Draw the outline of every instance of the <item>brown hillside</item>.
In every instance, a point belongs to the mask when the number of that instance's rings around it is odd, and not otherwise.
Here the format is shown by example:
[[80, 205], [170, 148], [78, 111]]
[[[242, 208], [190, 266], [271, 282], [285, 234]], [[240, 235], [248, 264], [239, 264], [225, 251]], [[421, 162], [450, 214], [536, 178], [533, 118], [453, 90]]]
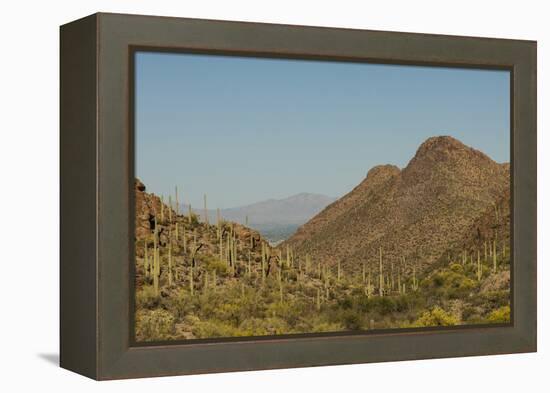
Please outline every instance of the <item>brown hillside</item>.
[[[145, 244], [149, 249], [150, 256], [154, 245], [154, 231], [156, 222], [159, 246], [163, 258], [167, 251], [168, 243], [171, 243], [174, 268], [176, 274], [184, 268], [193, 258], [218, 257], [221, 262], [229, 258], [226, 240], [230, 235], [235, 245], [233, 257], [236, 261], [230, 262], [234, 267], [231, 273], [235, 278], [243, 274], [246, 268], [255, 267], [260, 263], [262, 247], [270, 248], [268, 242], [256, 231], [237, 223], [222, 220], [218, 223], [206, 223], [194, 213], [177, 214], [155, 194], [147, 192], [145, 185], [139, 180], [135, 179], [136, 228], [135, 232], [136, 252], [137, 258], [143, 258], [145, 254]], [[143, 268], [137, 260], [137, 279], [138, 287], [143, 282]], [[273, 272], [276, 268], [277, 257], [273, 255], [268, 258], [266, 262]], [[224, 237], [220, 254], [220, 236]], [[197, 269], [197, 280], [200, 276], [201, 272]], [[195, 254], [192, 250], [201, 250]]]
[[500, 200], [509, 188], [509, 167], [505, 165], [496, 163], [483, 153], [467, 146], [452, 137], [442, 136], [430, 138], [421, 145], [413, 158], [403, 170], [391, 165], [374, 167], [360, 184], [348, 194], [330, 205], [298, 230], [282, 247], [289, 245], [294, 248], [296, 255], [310, 254], [313, 259], [331, 265], [341, 262], [348, 269], [358, 270], [365, 263], [370, 266], [377, 266], [380, 246], [383, 250], [384, 260], [388, 263], [397, 263], [404, 257], [409, 270], [413, 263], [420, 268], [426, 267], [440, 258], [453, 245], [457, 245], [467, 237], [476, 221], [496, 202]]
[[497, 252], [505, 258], [509, 258], [510, 249], [511, 231], [510, 224], [511, 220], [510, 213], [511, 202], [510, 197], [510, 188], [504, 190], [502, 195], [478, 217], [466, 232], [465, 236], [456, 243], [451, 245], [445, 256], [448, 260], [450, 254], [451, 259], [459, 261], [464, 252], [469, 256], [473, 255], [475, 259], [478, 250], [481, 254], [482, 261], [487, 259], [486, 253], [490, 253], [490, 248], [493, 242], [496, 242]]

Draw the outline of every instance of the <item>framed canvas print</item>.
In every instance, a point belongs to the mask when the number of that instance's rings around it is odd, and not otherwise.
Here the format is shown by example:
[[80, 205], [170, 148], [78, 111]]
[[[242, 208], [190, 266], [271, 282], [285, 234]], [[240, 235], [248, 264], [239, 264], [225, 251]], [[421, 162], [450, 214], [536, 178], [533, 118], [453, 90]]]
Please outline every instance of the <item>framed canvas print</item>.
[[536, 42], [525, 41], [127, 15], [101, 13], [61, 26], [61, 366], [96, 379], [110, 379], [536, 351]]

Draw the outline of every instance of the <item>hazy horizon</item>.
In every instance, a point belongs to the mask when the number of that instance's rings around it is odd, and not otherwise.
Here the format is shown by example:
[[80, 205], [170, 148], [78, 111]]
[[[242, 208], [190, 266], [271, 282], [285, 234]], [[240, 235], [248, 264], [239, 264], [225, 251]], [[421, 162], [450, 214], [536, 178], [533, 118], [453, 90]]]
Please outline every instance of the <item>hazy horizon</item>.
[[339, 198], [356, 186], [373, 166], [390, 163], [403, 169], [423, 141], [432, 136], [449, 135], [501, 162], [509, 162], [509, 72], [505, 71], [368, 64], [139, 52], [136, 57], [136, 175], [147, 187], [148, 191], [165, 195], [174, 194], [174, 185], [178, 186], [181, 202], [201, 207], [203, 194], [207, 193], [209, 208], [233, 208], [271, 199], [282, 199], [305, 192]]

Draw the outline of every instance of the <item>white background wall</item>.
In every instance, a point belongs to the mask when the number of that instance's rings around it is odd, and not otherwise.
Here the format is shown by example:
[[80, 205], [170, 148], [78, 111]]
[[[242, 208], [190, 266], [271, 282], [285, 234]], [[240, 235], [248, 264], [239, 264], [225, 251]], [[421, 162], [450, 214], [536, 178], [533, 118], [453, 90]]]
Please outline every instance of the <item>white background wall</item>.
[[[442, 392], [493, 391], [497, 392], [548, 391], [549, 351], [547, 314], [542, 312], [549, 295], [542, 284], [550, 282], [545, 266], [550, 232], [548, 211], [542, 203], [549, 195], [550, 142], [545, 136], [545, 118], [550, 90], [548, 85], [549, 65], [544, 63], [550, 56], [550, 36], [548, 32], [548, 14], [543, 1], [433, 1], [411, 0], [378, 2], [358, 1], [241, 0], [223, 1], [206, 0], [188, 1], [143, 0], [29, 1], [4, 1], [1, 12], [0, 110], [0, 212], [0, 390], [5, 392], [41, 389], [56, 391], [118, 391], [125, 389], [154, 392], [182, 391], [189, 392], [290, 392], [294, 391], [331, 392]], [[295, 24], [525, 39], [538, 40], [539, 208], [539, 354], [497, 356], [300, 369], [107, 382], [97, 383], [54, 366], [58, 356], [58, 188], [58, 26], [97, 11], [133, 13]]]

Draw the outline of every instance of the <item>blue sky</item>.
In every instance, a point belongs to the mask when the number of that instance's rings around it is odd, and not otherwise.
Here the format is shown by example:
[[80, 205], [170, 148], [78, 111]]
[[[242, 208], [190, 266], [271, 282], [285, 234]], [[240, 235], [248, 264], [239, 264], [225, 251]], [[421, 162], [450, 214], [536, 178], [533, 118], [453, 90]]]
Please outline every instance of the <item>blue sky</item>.
[[505, 71], [366, 64], [354, 63], [140, 52], [136, 56], [136, 176], [144, 182], [150, 192], [168, 195], [177, 183], [185, 203], [201, 206], [204, 192], [208, 195], [209, 207], [235, 207], [271, 198], [282, 198], [302, 192], [319, 193], [336, 197], [344, 195], [361, 181], [372, 166], [388, 163], [404, 167], [424, 140], [434, 135], [450, 135], [484, 152], [498, 162], [509, 162], [509, 73]]

